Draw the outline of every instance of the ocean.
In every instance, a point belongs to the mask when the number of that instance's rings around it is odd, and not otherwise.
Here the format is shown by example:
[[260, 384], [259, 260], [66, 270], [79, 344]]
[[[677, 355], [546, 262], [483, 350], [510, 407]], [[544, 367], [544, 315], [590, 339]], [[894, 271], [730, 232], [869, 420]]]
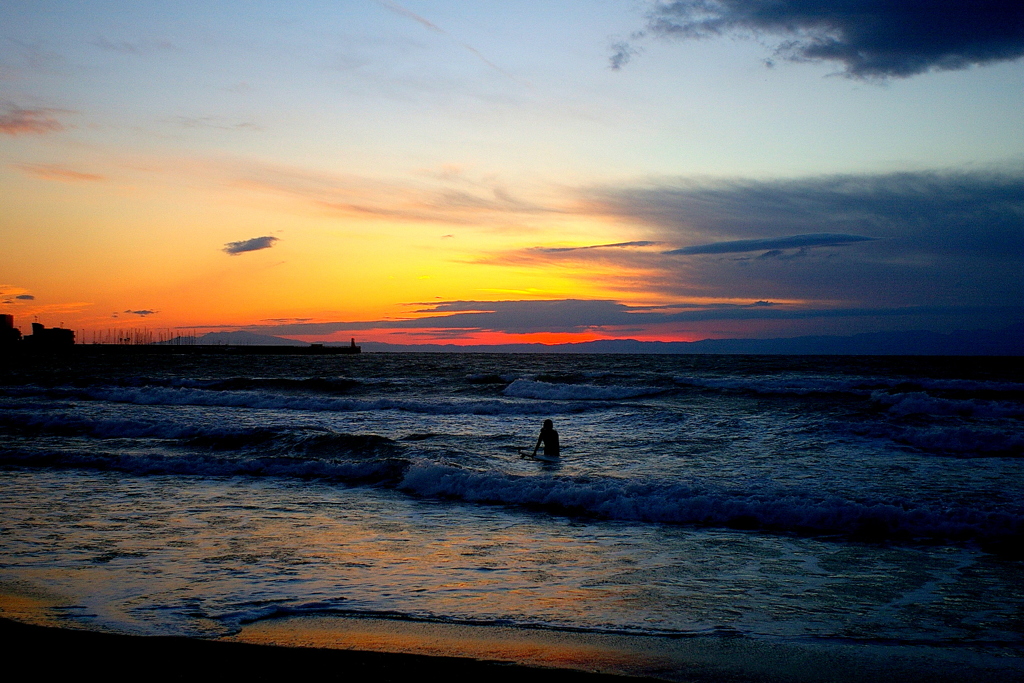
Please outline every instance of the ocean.
[[[67, 624], [122, 633], [228, 637], [256, 624], [301, 617], [387, 620], [398, 623], [511, 628], [533, 633], [606, 635], [649, 642], [723, 642], [815, 651], [899, 653], [983, 680], [1024, 680], [1024, 365], [1019, 358], [460, 354], [365, 354], [344, 356], [79, 355], [8, 358], [0, 368], [0, 591], [46, 595]], [[558, 463], [526, 459], [544, 419], [552, 419], [564, 449]], [[657, 675], [684, 678], [669, 663]]]

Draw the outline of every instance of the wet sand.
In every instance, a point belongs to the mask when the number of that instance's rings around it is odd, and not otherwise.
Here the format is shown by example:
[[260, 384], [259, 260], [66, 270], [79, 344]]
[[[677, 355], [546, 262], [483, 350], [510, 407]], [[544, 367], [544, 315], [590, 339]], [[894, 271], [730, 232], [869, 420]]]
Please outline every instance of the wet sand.
[[8, 667], [13, 664], [13, 653], [29, 653], [33, 671], [50, 679], [67, 676], [70, 680], [278, 680], [315, 675], [318, 679], [352, 681], [475, 680], [493, 683], [505, 681], [603, 683], [638, 681], [642, 679], [560, 669], [548, 669], [462, 658], [319, 648], [285, 647], [246, 643], [159, 636], [143, 637], [31, 625], [0, 618], [0, 640], [8, 654]]
[[[26, 654], [27, 671], [75, 680], [239, 680], [279, 680], [313, 675], [322, 680], [381, 683], [390, 681], [471, 680], [486, 683], [617, 683], [667, 681], [694, 683], [767, 683], [846, 682], [1023, 681], [1020, 667], [966, 667], [923, 652], [910, 659], [881, 652], [844, 652], [835, 648], [806, 650], [753, 644], [741, 639], [702, 638], [682, 640], [661, 653], [653, 642], [646, 653], [642, 648], [618, 648], [615, 641], [629, 642], [629, 638], [484, 627], [489, 633], [455, 642], [447, 625], [396, 623], [373, 619], [309, 618], [271, 620], [243, 628], [239, 635], [221, 639], [201, 639], [172, 636], [136, 636], [23, 623], [0, 617], [0, 642], [11, 655]], [[418, 653], [441, 651], [479, 654], [481, 658]], [[17, 658], [8, 655], [6, 671], [18, 671]], [[641, 676], [607, 671], [641, 671]]]
[[[73, 603], [25, 582], [0, 583], [0, 642], [5, 653], [26, 654], [27, 671], [78, 680], [274, 680], [314, 675], [321, 679], [351, 681], [480, 680], [484, 683], [520, 682], [537, 683], [617, 683], [661, 680], [688, 683], [869, 683], [943, 683], [1024, 681], [1024, 663], [1019, 649], [1008, 647], [995, 657], [965, 648], [862, 643], [779, 642], [719, 634], [679, 637], [567, 631], [339, 615], [278, 617], [247, 624], [233, 635], [207, 639], [178, 636], [145, 636], [87, 630], [61, 612]], [[7, 670], [20, 670], [9, 655]]]

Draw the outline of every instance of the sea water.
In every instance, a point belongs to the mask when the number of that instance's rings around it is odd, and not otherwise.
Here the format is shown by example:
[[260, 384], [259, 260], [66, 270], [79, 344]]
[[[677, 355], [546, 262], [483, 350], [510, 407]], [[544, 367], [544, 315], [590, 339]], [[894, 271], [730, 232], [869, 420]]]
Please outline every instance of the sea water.
[[[362, 354], [357, 356], [83, 355], [8, 359], [0, 378], [0, 589], [27, 586], [58, 596], [65, 618], [82, 626], [130, 633], [224, 636], [260, 620], [291, 615], [339, 615], [658, 637], [717, 636], [785, 643], [858, 643], [930, 648], [998, 663], [1002, 672], [1024, 673], [1024, 369], [1018, 359], [949, 358], [445, 354]], [[552, 419], [564, 446], [560, 463], [522, 459], [519, 450], [532, 451], [543, 419]]]

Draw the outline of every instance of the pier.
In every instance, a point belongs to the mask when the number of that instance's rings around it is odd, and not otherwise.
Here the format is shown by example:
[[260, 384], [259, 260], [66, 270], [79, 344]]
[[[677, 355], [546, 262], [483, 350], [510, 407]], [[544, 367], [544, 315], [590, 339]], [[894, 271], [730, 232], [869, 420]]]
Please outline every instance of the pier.
[[126, 355], [341, 355], [361, 353], [361, 348], [352, 338], [349, 345], [334, 346], [323, 343], [314, 343], [304, 346], [246, 344], [201, 344], [194, 336], [170, 338], [154, 341], [153, 336], [148, 330], [131, 330], [125, 333], [108, 331], [105, 338], [117, 341], [111, 342], [76, 343], [76, 336], [73, 330], [61, 328], [47, 328], [39, 323], [32, 323], [33, 334], [24, 336], [14, 324], [13, 315], [0, 315], [0, 351], [8, 354], [27, 353], [73, 353], [77, 355], [96, 355], [103, 354]]

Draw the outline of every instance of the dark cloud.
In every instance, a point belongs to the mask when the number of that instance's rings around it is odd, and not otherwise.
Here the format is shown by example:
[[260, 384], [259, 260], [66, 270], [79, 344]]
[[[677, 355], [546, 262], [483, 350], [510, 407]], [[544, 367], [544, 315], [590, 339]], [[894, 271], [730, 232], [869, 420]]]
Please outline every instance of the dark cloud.
[[599, 330], [618, 333], [631, 332], [657, 325], [702, 323], [712, 321], [786, 321], [838, 319], [888, 319], [897, 321], [939, 317], [967, 318], [971, 316], [997, 320], [1011, 320], [1021, 315], [1021, 307], [972, 307], [938, 306], [884, 307], [809, 307], [779, 304], [762, 300], [746, 304], [685, 304], [654, 306], [630, 306], [610, 300], [570, 300], [539, 301], [458, 301], [444, 302], [419, 311], [425, 317], [391, 320], [308, 323], [290, 323], [249, 327], [251, 332], [306, 336], [330, 335], [334, 333], [373, 330], [421, 330], [407, 334], [436, 337], [459, 338], [474, 332], [501, 332], [509, 334], [552, 333], [576, 333]]
[[540, 248], [534, 248], [535, 251], [547, 253], [556, 253], [588, 250], [639, 247], [646, 247], [658, 244], [657, 242], [649, 241], [633, 241], [629, 242], [625, 242], [609, 244], [593, 245], [578, 247]]
[[271, 236], [263, 236], [239, 241], [226, 243], [222, 251], [231, 255], [236, 255], [247, 252], [270, 248], [279, 238]]
[[14, 136], [19, 135], [43, 134], [62, 131], [65, 127], [56, 116], [65, 113], [63, 110], [42, 108], [32, 109], [25, 109], [14, 106], [7, 106], [4, 111], [0, 111], [0, 133]]
[[158, 313], [158, 311], [148, 309], [134, 310], [124, 310], [124, 314], [125, 313], [133, 314], [142, 317], [144, 317]]
[[482, 263], [540, 268], [560, 267], [582, 279], [589, 278], [605, 290], [646, 297], [738, 299], [841, 303], [868, 308], [949, 305], [1019, 305], [1024, 285], [1024, 169], [995, 172], [923, 172], [852, 176], [829, 176], [779, 180], [670, 180], [644, 185], [592, 188], [583, 193], [581, 211], [629, 225], [659, 247], [602, 248], [565, 250], [532, 248], [494, 254], [478, 259]]
[[768, 250], [772, 250], [763, 256], [770, 254], [774, 256], [781, 255], [781, 250], [793, 248], [805, 248], [819, 246], [840, 246], [863, 241], [870, 241], [876, 238], [854, 235], [822, 233], [824, 234], [806, 234], [764, 239], [737, 240], [685, 247], [663, 252], [669, 255], [715, 254], [728, 253], [737, 253]]
[[20, 300], [34, 300], [36, 296], [27, 294], [22, 294], [14, 297], [15, 299]]
[[[858, 78], [911, 76], [933, 70], [953, 70], [1024, 57], [1024, 3], [1016, 0], [829, 0], [678, 0], [656, 3], [649, 14], [648, 34], [692, 39], [714, 37], [726, 34], [746, 34], [777, 38], [776, 56], [795, 61], [834, 61], [842, 64], [847, 75]], [[613, 47], [612, 64], [624, 65], [630, 53], [628, 45]]]
[[626, 41], [619, 41], [611, 44], [612, 54], [609, 58], [609, 65], [612, 70], [619, 70], [625, 65], [631, 61], [632, 57], [640, 53], [640, 49]]
[[[1024, 168], [1001, 172], [911, 172], [879, 175], [840, 175], [781, 180], [669, 181], [653, 185], [590, 190], [589, 197], [593, 211], [644, 223], [657, 229], [665, 242], [703, 236], [706, 243], [761, 240], [765, 248], [781, 248], [778, 239], [792, 240], [795, 248], [799, 239], [828, 237], [851, 242], [875, 238], [897, 242], [889, 247], [907, 252], [918, 251], [1020, 257], [1024, 246]], [[868, 242], [876, 250], [884, 247], [878, 242]]]
[[627, 324], [629, 307], [612, 301], [600, 300], [555, 300], [551, 301], [459, 301], [443, 302], [415, 311], [423, 317], [388, 320], [289, 324], [247, 329], [273, 331], [279, 334], [306, 335], [325, 335], [340, 331], [350, 331], [374, 329], [442, 329], [472, 331], [500, 331], [512, 333], [581, 331], [595, 326]]
[[495, 302], [463, 301], [443, 302], [417, 312], [434, 314], [441, 313], [446, 315], [417, 319], [417, 327], [462, 327], [468, 329], [507, 332], [511, 334], [537, 332], [578, 332], [598, 326], [630, 324], [630, 310], [628, 306], [609, 300], [569, 300], [530, 301], [499, 301]]

